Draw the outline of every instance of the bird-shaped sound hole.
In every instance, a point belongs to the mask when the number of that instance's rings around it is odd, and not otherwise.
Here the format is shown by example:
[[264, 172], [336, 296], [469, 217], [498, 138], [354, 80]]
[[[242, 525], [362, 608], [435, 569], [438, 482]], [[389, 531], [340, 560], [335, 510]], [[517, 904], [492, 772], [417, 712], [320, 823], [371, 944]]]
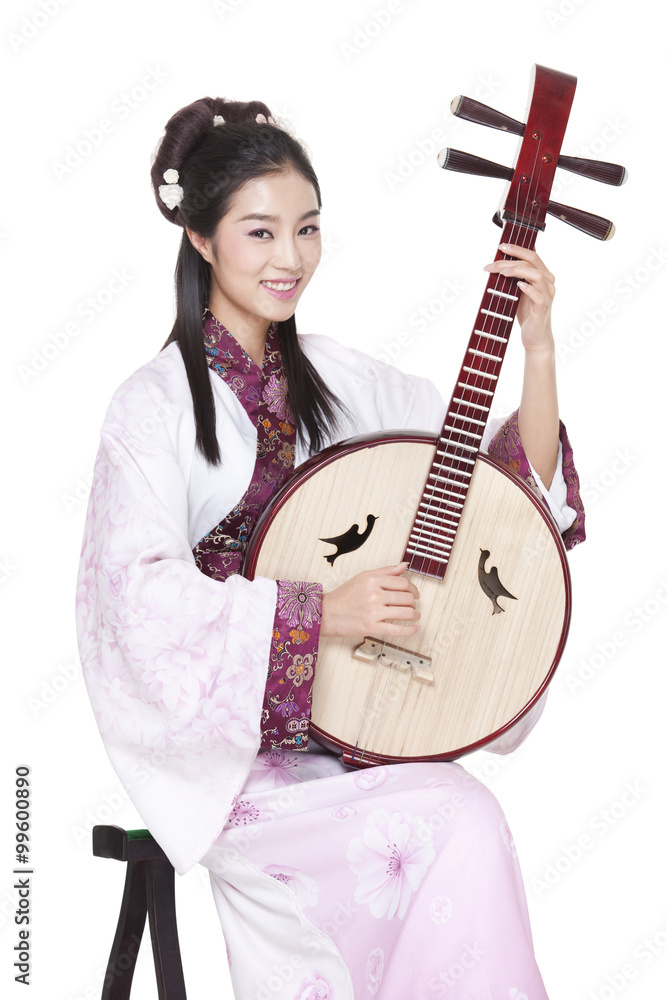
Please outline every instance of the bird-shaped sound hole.
[[336, 546], [336, 551], [324, 557], [332, 567], [334, 562], [339, 556], [356, 550], [361, 547], [369, 537], [373, 529], [377, 516], [368, 513], [366, 520], [366, 528], [361, 534], [359, 531], [359, 525], [355, 523], [345, 532], [337, 536], [326, 538], [320, 538], [321, 541], [332, 544]]
[[508, 591], [499, 580], [498, 569], [494, 566], [488, 571], [485, 570], [485, 564], [490, 554], [489, 550], [480, 549], [481, 553], [478, 565], [478, 577], [480, 585], [483, 591], [493, 604], [493, 609], [492, 614], [497, 614], [506, 610], [498, 602], [498, 597], [506, 597], [517, 601], [517, 598]]

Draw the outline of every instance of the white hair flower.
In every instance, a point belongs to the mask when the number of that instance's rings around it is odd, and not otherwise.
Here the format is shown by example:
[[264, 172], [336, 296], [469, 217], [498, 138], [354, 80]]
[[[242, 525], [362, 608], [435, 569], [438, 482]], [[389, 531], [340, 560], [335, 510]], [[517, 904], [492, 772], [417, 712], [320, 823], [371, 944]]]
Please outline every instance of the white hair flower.
[[182, 202], [184, 195], [183, 187], [178, 184], [179, 176], [178, 172], [174, 169], [169, 169], [164, 172], [163, 177], [167, 184], [159, 186], [158, 191], [161, 199], [167, 206], [170, 210], [176, 207]]
[[225, 120], [223, 116], [221, 115], [215, 115], [213, 118], [213, 122], [214, 126], [219, 126], [223, 124], [224, 124]]

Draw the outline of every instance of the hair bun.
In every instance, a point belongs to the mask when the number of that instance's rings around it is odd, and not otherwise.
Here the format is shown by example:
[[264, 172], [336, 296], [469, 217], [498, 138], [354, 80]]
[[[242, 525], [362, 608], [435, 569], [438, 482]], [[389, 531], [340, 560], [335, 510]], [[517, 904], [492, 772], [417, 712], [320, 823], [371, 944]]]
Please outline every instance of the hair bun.
[[164, 173], [171, 169], [181, 174], [186, 159], [197, 143], [206, 133], [215, 128], [214, 118], [221, 116], [225, 124], [240, 125], [254, 124], [258, 115], [271, 116], [270, 109], [261, 101], [244, 102], [206, 97], [198, 100], [180, 109], [167, 122], [163, 135], [154, 150], [151, 169], [151, 180], [157, 205], [164, 217], [177, 224], [177, 205], [170, 206], [161, 199], [159, 188], [164, 185]]

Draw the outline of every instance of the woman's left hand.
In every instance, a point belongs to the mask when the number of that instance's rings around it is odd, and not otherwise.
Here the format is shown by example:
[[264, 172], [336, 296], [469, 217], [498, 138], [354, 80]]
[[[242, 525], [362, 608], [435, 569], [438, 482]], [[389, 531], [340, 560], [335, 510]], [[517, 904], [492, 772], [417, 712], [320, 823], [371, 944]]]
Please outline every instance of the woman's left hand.
[[483, 268], [491, 273], [497, 273], [518, 279], [517, 286], [522, 294], [519, 297], [517, 318], [521, 326], [522, 342], [527, 353], [554, 352], [554, 343], [551, 325], [551, 308], [555, 292], [555, 279], [536, 252], [511, 244], [501, 244], [500, 249], [509, 256], [519, 258], [515, 261], [505, 260], [497, 260]]

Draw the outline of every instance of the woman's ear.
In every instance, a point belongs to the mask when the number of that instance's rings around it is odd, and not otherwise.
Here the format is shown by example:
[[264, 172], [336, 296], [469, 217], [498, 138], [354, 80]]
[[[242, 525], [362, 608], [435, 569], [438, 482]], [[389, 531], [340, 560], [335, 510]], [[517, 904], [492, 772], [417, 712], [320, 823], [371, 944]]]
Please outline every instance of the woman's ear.
[[202, 256], [208, 263], [212, 263], [212, 259], [213, 255], [212, 251], [211, 242], [208, 238], [205, 238], [188, 228], [186, 228], [186, 232], [190, 241], [193, 246]]

